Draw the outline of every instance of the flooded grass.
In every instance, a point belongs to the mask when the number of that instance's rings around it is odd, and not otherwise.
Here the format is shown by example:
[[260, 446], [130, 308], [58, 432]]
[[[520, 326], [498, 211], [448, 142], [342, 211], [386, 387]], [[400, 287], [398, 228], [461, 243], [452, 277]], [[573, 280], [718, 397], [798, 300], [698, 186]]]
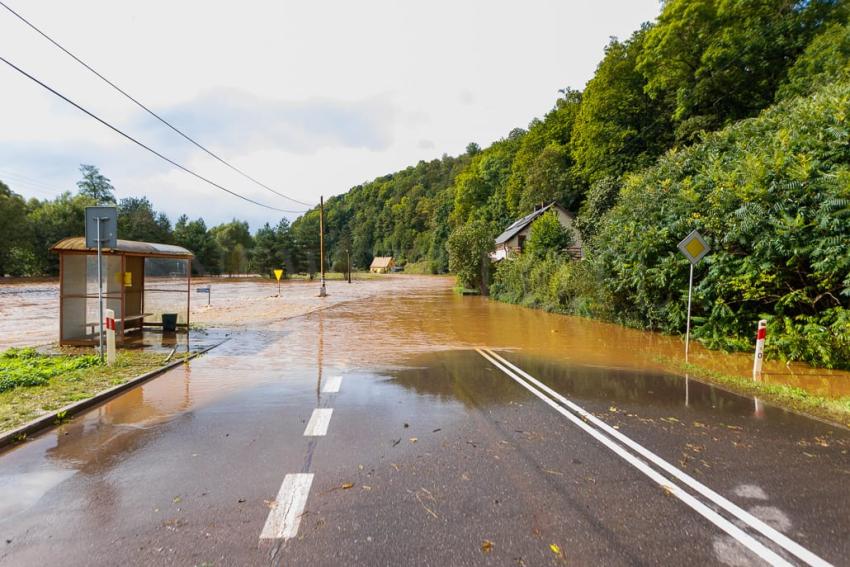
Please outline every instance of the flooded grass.
[[762, 382], [736, 375], [725, 374], [694, 364], [687, 364], [662, 356], [659, 361], [662, 365], [679, 372], [687, 373], [691, 377], [708, 383], [717, 385], [739, 394], [756, 397], [774, 406], [823, 419], [830, 422], [850, 427], [850, 397], [835, 398], [822, 396], [798, 387], [782, 384]]
[[58, 356], [41, 354], [31, 349], [11, 349], [0, 355], [0, 431], [6, 431], [24, 424], [47, 412], [52, 411], [74, 402], [89, 398], [102, 391], [126, 381], [136, 376], [160, 367], [166, 358], [164, 354], [138, 351], [119, 352], [116, 364], [112, 368], [100, 363], [99, 358], [88, 353], [69, 352]]

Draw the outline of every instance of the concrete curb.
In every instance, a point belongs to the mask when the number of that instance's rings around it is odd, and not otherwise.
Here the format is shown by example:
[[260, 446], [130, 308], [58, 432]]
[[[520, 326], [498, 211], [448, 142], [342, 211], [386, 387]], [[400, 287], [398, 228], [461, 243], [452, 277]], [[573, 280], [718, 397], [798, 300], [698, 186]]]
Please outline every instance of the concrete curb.
[[24, 440], [32, 434], [55, 426], [58, 414], [63, 413], [66, 419], [102, 404], [114, 397], [125, 392], [196, 357], [201, 355], [229, 340], [229, 336], [220, 342], [199, 351], [192, 353], [186, 358], [176, 360], [159, 368], [133, 378], [123, 383], [98, 393], [90, 398], [76, 402], [41, 416], [19, 427], [0, 434], [0, 451], [12, 445], [16, 445], [23, 436]]

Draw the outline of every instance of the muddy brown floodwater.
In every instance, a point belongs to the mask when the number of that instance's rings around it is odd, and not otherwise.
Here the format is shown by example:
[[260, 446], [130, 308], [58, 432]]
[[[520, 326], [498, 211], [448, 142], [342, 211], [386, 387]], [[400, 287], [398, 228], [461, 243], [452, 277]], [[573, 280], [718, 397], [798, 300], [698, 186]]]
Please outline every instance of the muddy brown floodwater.
[[[330, 297], [317, 298], [317, 282], [285, 282], [279, 298], [275, 282], [263, 281], [193, 280], [192, 321], [208, 326], [236, 331], [254, 329], [275, 331], [288, 319], [329, 308], [365, 331], [353, 336], [335, 337], [337, 348], [343, 349], [352, 362], [373, 364], [398, 360], [398, 354], [486, 346], [499, 349], [512, 349], [576, 364], [629, 369], [660, 369], [659, 358], [682, 358], [683, 339], [580, 318], [547, 313], [475, 297], [462, 297], [452, 293], [453, 279], [445, 277], [389, 276], [351, 283], [329, 282]], [[38, 345], [55, 341], [58, 330], [58, 284], [54, 282], [0, 284], [0, 350], [14, 346]], [[766, 361], [765, 382], [795, 385], [817, 394], [832, 397], [850, 396], [850, 373], [812, 368], [806, 365]], [[702, 367], [728, 374], [750, 376], [752, 362], [750, 353], [726, 354], [693, 346], [691, 360]], [[193, 289], [212, 283], [211, 306]], [[330, 317], [325, 333], [333, 336], [336, 331]], [[370, 309], [349, 302], [368, 300]]]

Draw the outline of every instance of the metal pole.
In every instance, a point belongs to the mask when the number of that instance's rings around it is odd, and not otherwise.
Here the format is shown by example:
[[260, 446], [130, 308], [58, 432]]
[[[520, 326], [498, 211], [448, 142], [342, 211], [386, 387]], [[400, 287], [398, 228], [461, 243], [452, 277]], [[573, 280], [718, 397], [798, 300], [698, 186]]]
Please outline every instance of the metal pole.
[[690, 270], [688, 300], [687, 317], [686, 332], [685, 355], [685, 362], [688, 363], [689, 359], [689, 334], [690, 330], [691, 308], [692, 295], [693, 279], [694, 265], [691, 263]]
[[320, 260], [321, 286], [319, 296], [324, 298], [326, 295], [325, 276], [324, 253], [324, 226], [323, 228], [324, 219], [323, 196], [320, 196]]
[[350, 250], [346, 250], [347, 254], [348, 275], [348, 282], [350, 285], [351, 281], [351, 267]]
[[104, 360], [104, 312], [102, 282], [102, 255], [101, 224], [102, 220], [99, 216], [97, 219], [97, 264], [99, 311], [99, 350], [101, 362]]

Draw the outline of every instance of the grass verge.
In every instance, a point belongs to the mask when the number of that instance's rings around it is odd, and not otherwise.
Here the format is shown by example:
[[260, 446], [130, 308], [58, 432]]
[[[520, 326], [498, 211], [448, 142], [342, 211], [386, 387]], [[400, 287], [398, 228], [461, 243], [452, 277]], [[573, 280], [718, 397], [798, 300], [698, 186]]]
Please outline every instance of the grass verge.
[[55, 356], [37, 353], [32, 349], [12, 349], [0, 354], [0, 432], [16, 428], [48, 412], [53, 411], [71, 403], [89, 398], [102, 391], [125, 382], [132, 378], [160, 367], [164, 364], [166, 354], [135, 351], [119, 351], [115, 365], [111, 367], [101, 364], [98, 357], [87, 354], [69, 353]]
[[657, 359], [663, 366], [680, 373], [687, 373], [693, 378], [722, 387], [734, 392], [749, 396], [755, 396], [772, 405], [850, 427], [850, 397], [835, 399], [811, 393], [801, 388], [782, 384], [759, 382], [740, 376], [724, 374], [693, 364], [688, 364], [668, 358], [662, 357]]

